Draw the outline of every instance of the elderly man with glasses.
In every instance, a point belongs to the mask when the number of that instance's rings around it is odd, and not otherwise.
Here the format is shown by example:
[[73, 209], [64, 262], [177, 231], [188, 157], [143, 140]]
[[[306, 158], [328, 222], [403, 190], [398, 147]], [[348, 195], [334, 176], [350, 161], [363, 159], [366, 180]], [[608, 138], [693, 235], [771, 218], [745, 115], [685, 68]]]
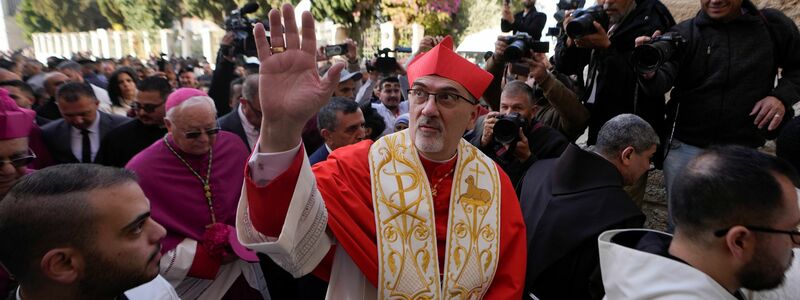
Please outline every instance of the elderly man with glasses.
[[[14, 100], [10, 97], [5, 89], [0, 89], [0, 202], [4, 198], [6, 194], [10, 189], [22, 176], [26, 175], [29, 171], [27, 167], [36, 156], [29, 148], [29, 136], [34, 126], [35, 113], [30, 110], [18, 107]], [[9, 277], [4, 268], [0, 267], [0, 295], [7, 295], [10, 287]]]
[[[793, 289], [795, 294], [780, 299], [797, 299], [797, 281], [786, 281], [785, 273], [792, 263], [795, 251], [800, 245], [800, 210], [798, 206], [798, 186], [800, 179], [792, 166], [782, 159], [742, 146], [725, 146], [708, 148], [689, 162], [676, 178], [671, 191], [671, 213], [675, 220], [675, 236], [660, 232], [640, 230], [616, 230], [603, 233], [599, 238], [600, 262], [606, 294], [609, 299], [765, 299], [759, 292], [780, 287]], [[756, 297], [744, 296], [755, 291]]]
[[309, 12], [302, 12], [302, 30], [298, 29], [293, 6], [284, 3], [280, 12], [274, 8], [269, 14], [270, 28], [285, 28], [285, 34], [274, 29], [268, 42], [263, 25], [258, 23], [254, 30], [260, 63], [260, 98], [263, 115], [259, 142], [247, 166], [245, 183], [237, 214], [238, 237], [247, 247], [269, 255], [277, 264], [296, 277], [311, 274], [329, 280], [327, 299], [521, 299], [525, 270], [525, 229], [516, 195], [508, 176], [489, 158], [461, 137], [478, 116], [478, 101], [493, 76], [453, 52], [453, 40], [449, 36], [431, 50], [417, 56], [408, 66], [410, 120], [408, 129], [387, 135], [374, 142], [367, 140], [334, 150], [326, 160], [311, 167], [300, 140], [304, 122], [329, 101], [344, 66], [336, 63], [321, 79], [315, 67], [315, 45], [314, 22]]
[[216, 110], [213, 100], [202, 91], [192, 88], [181, 88], [169, 95], [165, 104], [166, 115], [164, 121], [168, 133], [131, 159], [126, 168], [134, 171], [139, 176], [142, 189], [150, 201], [153, 219], [166, 227], [167, 235], [163, 242], [160, 274], [173, 285], [182, 299], [220, 299], [227, 296], [236, 299], [263, 299], [269, 296], [255, 254], [241, 246], [237, 240], [234, 227], [236, 206], [240, 193], [244, 167], [249, 151], [240, 138], [234, 134], [220, 131], [216, 121]]
[[95, 162], [103, 165], [119, 167], [123, 167], [138, 153], [164, 136], [167, 132], [164, 122], [165, 112], [164, 105], [168, 95], [172, 92], [172, 88], [167, 79], [159, 77], [149, 77], [137, 82], [137, 88], [138, 92], [135, 101], [131, 103], [131, 109], [136, 113], [136, 118], [121, 125], [108, 133], [103, 140]]

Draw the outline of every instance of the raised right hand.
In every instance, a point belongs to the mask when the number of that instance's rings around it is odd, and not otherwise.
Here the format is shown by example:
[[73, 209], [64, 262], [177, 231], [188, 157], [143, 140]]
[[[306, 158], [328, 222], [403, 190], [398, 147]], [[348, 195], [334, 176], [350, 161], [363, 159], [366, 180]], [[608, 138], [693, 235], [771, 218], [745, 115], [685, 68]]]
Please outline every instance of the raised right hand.
[[[316, 39], [313, 19], [308, 10], [302, 13], [302, 40], [297, 28], [292, 5], [284, 4], [280, 13], [275, 8], [269, 12], [270, 28], [274, 29], [285, 28], [285, 34], [278, 30], [270, 30], [271, 43], [267, 41], [265, 29], [262, 24], [257, 24], [254, 29], [258, 58], [260, 62], [259, 94], [263, 117], [261, 129], [261, 150], [265, 152], [275, 152], [289, 150], [299, 143], [303, 126], [318, 110], [328, 102], [338, 82], [339, 75], [344, 66], [340, 64], [333, 65], [323, 78], [319, 77], [316, 65]], [[273, 48], [286, 47], [284, 52], [273, 53]], [[283, 15], [283, 27], [280, 21]]]

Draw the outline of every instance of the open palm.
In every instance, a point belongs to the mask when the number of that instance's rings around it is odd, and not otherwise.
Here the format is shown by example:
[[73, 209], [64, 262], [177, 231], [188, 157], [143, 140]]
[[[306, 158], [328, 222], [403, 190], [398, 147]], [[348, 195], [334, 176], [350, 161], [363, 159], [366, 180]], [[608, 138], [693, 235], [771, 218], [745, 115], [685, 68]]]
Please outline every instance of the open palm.
[[[308, 11], [302, 13], [302, 41], [298, 31], [292, 6], [284, 3], [281, 14], [274, 8], [269, 14], [271, 40], [267, 42], [265, 28], [260, 24], [256, 25], [254, 32], [260, 66], [259, 93], [264, 123], [282, 126], [301, 126], [323, 106], [328, 102], [338, 82], [339, 74], [343, 67], [340, 63], [331, 67], [325, 77], [320, 78], [316, 66], [316, 42], [313, 19]], [[285, 33], [280, 32], [282, 14]], [[282, 52], [275, 50], [282, 47], [286, 49]]]

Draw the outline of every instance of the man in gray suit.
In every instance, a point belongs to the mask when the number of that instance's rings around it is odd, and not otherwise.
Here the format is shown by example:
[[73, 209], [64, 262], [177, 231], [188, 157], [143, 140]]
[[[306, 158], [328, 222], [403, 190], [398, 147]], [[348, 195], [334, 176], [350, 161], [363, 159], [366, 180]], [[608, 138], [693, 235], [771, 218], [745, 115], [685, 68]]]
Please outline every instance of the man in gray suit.
[[63, 118], [49, 123], [41, 129], [47, 147], [56, 163], [93, 163], [100, 146], [100, 142], [107, 133], [116, 127], [129, 120], [129, 118], [108, 114], [98, 110], [99, 103], [91, 87], [84, 83], [71, 82], [63, 85], [56, 91], [56, 103]]

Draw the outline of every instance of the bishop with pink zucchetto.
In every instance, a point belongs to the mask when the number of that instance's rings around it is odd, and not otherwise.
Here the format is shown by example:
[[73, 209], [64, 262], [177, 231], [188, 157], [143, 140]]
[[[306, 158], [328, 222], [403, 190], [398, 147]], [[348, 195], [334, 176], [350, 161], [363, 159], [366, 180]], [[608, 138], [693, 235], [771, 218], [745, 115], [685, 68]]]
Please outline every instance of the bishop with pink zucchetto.
[[173, 285], [182, 299], [268, 299], [269, 295], [254, 253], [240, 245], [234, 230], [236, 204], [240, 194], [244, 166], [248, 155], [248, 149], [236, 135], [219, 130], [216, 121], [216, 110], [213, 100], [200, 90], [189, 88], [180, 88], [169, 95], [165, 105], [166, 112], [165, 123], [169, 133], [132, 158], [126, 167], [137, 173], [141, 187], [151, 202], [152, 218], [166, 228], [167, 235], [162, 244], [161, 275]]

